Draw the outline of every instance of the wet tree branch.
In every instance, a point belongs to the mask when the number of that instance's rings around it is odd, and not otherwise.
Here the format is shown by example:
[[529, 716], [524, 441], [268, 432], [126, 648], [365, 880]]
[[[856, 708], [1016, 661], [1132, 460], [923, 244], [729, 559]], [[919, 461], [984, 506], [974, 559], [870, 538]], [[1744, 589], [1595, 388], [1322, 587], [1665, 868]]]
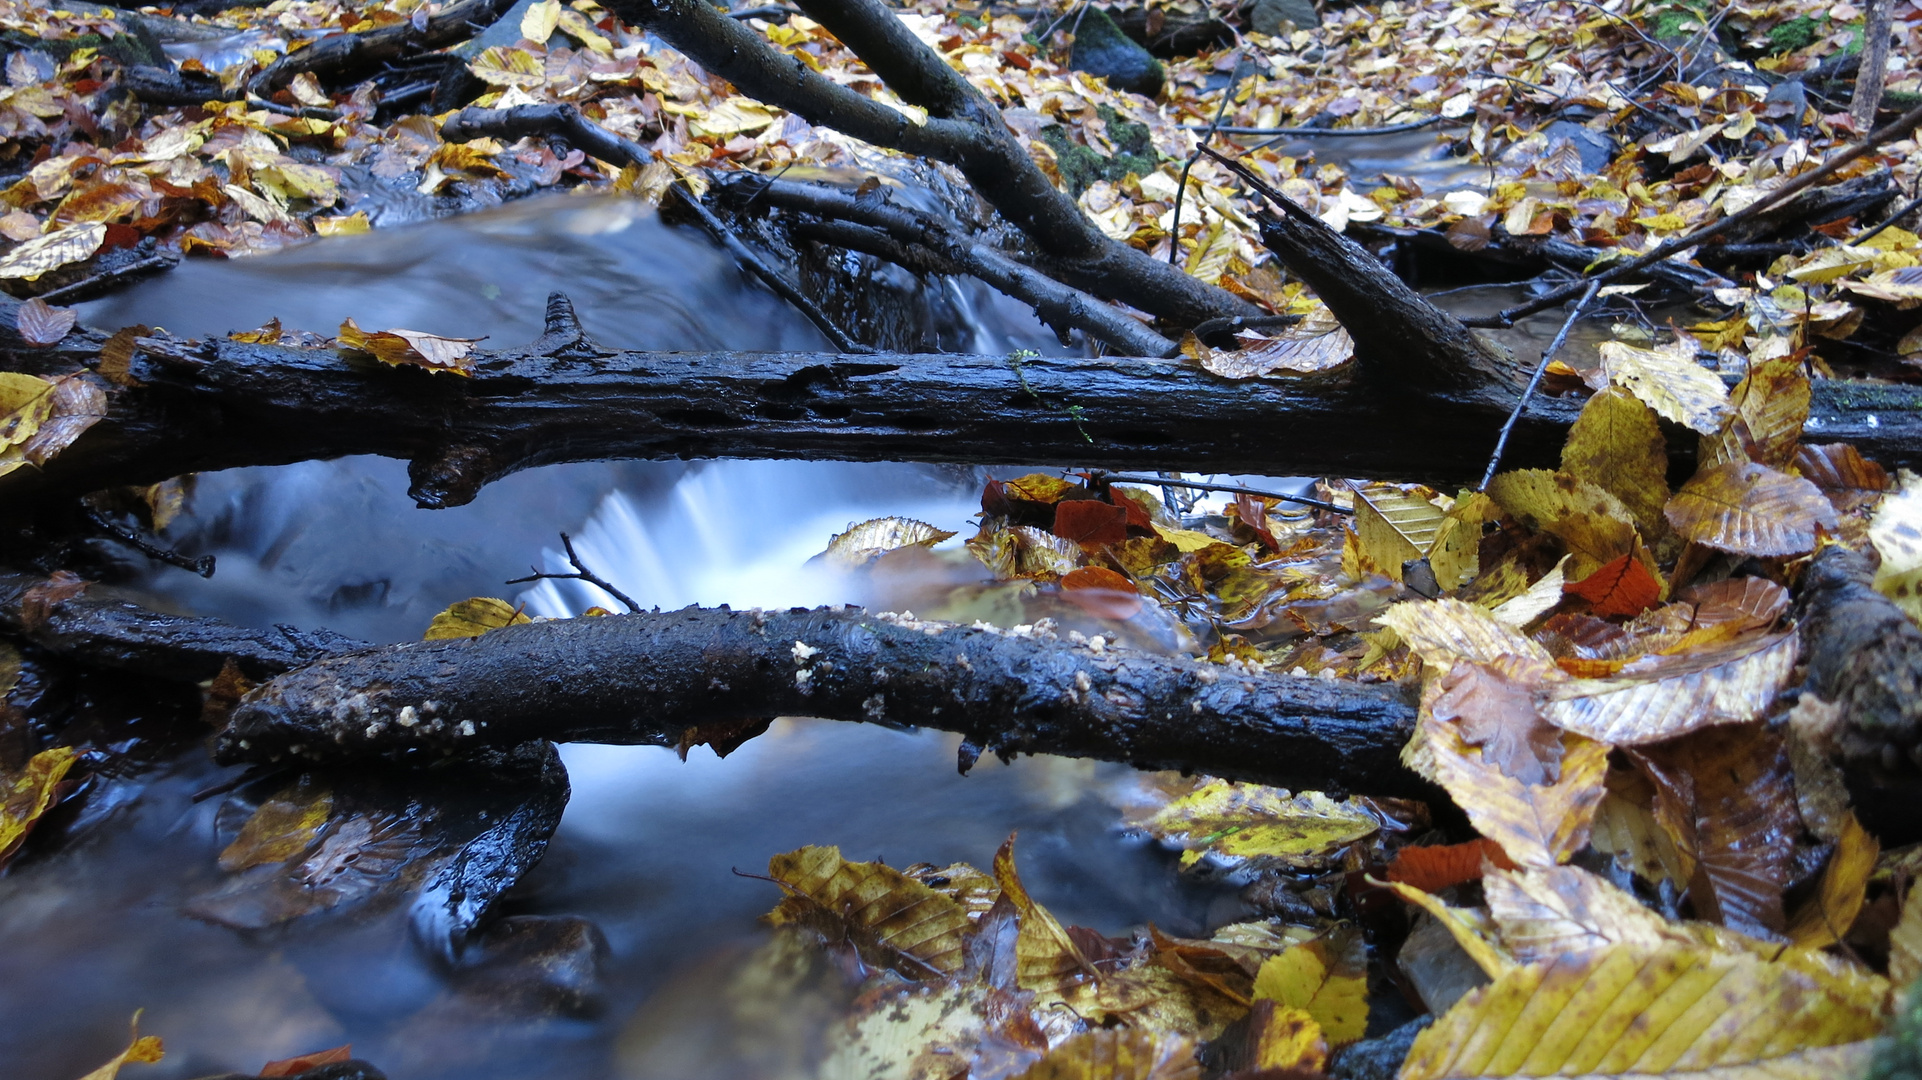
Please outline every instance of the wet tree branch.
[[474, 36], [500, 18], [512, 6], [513, 0], [464, 0], [429, 17], [424, 28], [418, 29], [409, 21], [359, 33], [344, 33], [324, 38], [307, 47], [287, 54], [258, 73], [249, 84], [248, 91], [266, 99], [300, 73], [312, 73], [324, 84], [336, 84], [376, 69], [383, 63], [458, 44]]

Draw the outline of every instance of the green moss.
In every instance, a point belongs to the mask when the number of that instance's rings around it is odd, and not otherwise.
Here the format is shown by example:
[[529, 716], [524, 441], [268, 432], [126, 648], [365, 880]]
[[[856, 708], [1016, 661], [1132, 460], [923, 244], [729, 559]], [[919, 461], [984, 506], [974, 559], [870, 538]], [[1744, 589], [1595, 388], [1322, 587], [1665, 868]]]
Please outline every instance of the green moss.
[[1686, 6], [1675, 5], [1658, 8], [1649, 19], [1650, 34], [1658, 40], [1671, 40], [1688, 37], [1699, 32], [1707, 24], [1702, 14]]
[[1813, 17], [1799, 16], [1779, 24], [1768, 31], [1767, 36], [1769, 43], [1767, 54], [1773, 56], [1806, 48], [1817, 40], [1820, 33], [1820, 25]]
[[1922, 993], [1911, 990], [1906, 1008], [1893, 1019], [1867, 1073], [1865, 1080], [1922, 1080]]
[[1072, 141], [1066, 130], [1056, 124], [1040, 129], [1037, 136], [1055, 152], [1059, 171], [1070, 194], [1077, 198], [1091, 185], [1100, 180], [1118, 182], [1130, 173], [1143, 176], [1157, 168], [1160, 158], [1153, 148], [1148, 126], [1125, 120], [1109, 104], [1098, 105], [1098, 114], [1105, 124], [1108, 136], [1117, 149], [1112, 157], [1102, 155], [1088, 147]]

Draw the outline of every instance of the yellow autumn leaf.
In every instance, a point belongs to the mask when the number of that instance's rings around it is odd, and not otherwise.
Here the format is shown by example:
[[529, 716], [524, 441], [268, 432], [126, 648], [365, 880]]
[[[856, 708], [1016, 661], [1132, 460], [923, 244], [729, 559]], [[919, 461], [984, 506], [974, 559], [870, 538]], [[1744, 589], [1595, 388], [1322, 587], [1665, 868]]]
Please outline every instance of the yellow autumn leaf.
[[775, 115], [769, 108], [750, 98], [739, 96], [733, 96], [689, 117], [689, 133], [697, 137], [711, 136], [726, 137], [766, 127], [776, 119]]
[[1257, 1001], [1249, 1016], [1249, 1040], [1254, 1048], [1250, 1067], [1258, 1074], [1263, 1070], [1302, 1070], [1318, 1074], [1326, 1067], [1329, 1044], [1316, 1020], [1307, 1010], [1277, 1005], [1271, 1001]]
[[1191, 1037], [1157, 1034], [1132, 1027], [1089, 1030], [1050, 1047], [1046, 1055], [1010, 1080], [1199, 1080], [1201, 1072]]
[[884, 553], [906, 547], [930, 547], [952, 537], [956, 534], [913, 519], [898, 517], [869, 519], [832, 537], [822, 556], [827, 563], [842, 568], [855, 568], [866, 564]]
[[121, 1067], [128, 1063], [154, 1063], [163, 1059], [164, 1053], [162, 1040], [156, 1036], [141, 1036], [138, 1032], [138, 1025], [142, 1010], [136, 1010], [130, 1026], [130, 1044], [111, 1060], [84, 1076], [80, 1080], [116, 1080]]
[[531, 89], [545, 85], [546, 81], [545, 65], [542, 59], [523, 49], [515, 47], [493, 46], [485, 49], [469, 63], [469, 70], [478, 78], [492, 86], [510, 86]]
[[1052, 913], [1032, 899], [1019, 879], [1013, 856], [1014, 837], [1010, 836], [997, 852], [993, 864], [993, 872], [1004, 898], [1013, 905], [1019, 917], [1019, 927], [1015, 947], [1015, 979], [1019, 988], [1047, 994], [1059, 994], [1094, 980], [1094, 969]]
[[0, 279], [22, 279], [34, 281], [44, 274], [61, 267], [90, 258], [100, 247], [106, 238], [107, 226], [102, 222], [89, 222], [68, 226], [35, 239], [24, 242], [0, 259]]
[[1283, 790], [1255, 784], [1213, 780], [1162, 807], [1142, 825], [1145, 830], [1158, 837], [1178, 840], [1185, 848], [1181, 858], [1182, 866], [1194, 865], [1205, 853], [1214, 852], [1229, 856], [1271, 858], [1293, 866], [1317, 865], [1343, 846], [1376, 832], [1379, 820], [1359, 807], [1313, 791], [1292, 795]]
[[1552, 665], [1554, 660], [1544, 647], [1478, 605], [1449, 597], [1431, 601], [1409, 601], [1393, 605], [1374, 622], [1390, 628], [1422, 658], [1424, 665], [1441, 674], [1458, 662], [1493, 664], [1508, 656], [1518, 661]]
[[1316, 1022], [1331, 1047], [1357, 1041], [1365, 1034], [1368, 1015], [1366, 957], [1359, 933], [1339, 932], [1290, 947], [1265, 961], [1255, 976], [1253, 998], [1276, 1001], [1281, 1006], [1305, 1011]]
[[1499, 941], [1496, 926], [1487, 911], [1481, 909], [1451, 906], [1435, 896], [1405, 882], [1389, 882], [1386, 886], [1404, 900], [1419, 907], [1436, 920], [1486, 975], [1496, 978], [1517, 966], [1516, 960]]
[[[1417, 1037], [1399, 1075], [1400, 1080], [1521, 1076], [1647, 1076], [1756, 1068], [1749, 1076], [1834, 1077], [1857, 1075], [1868, 1057], [1867, 1041], [1880, 1032], [1881, 1018], [1804, 968], [1767, 961], [1753, 955], [1686, 946], [1623, 943], [1515, 968], [1465, 996]], [[1733, 1070], [1709, 1075], [1742, 1076]]]
[[1404, 563], [1427, 557], [1444, 523], [1445, 511], [1420, 495], [1390, 484], [1372, 484], [1355, 490], [1354, 529], [1366, 557], [1397, 582], [1402, 579]]
[[1755, 463], [1727, 463], [1702, 469], [1672, 497], [1663, 513], [1678, 535], [1701, 545], [1741, 555], [1778, 556], [1802, 554], [1814, 550], [1817, 526], [1832, 532], [1838, 527], [1838, 518], [1828, 499], [1810, 481]]
[[31, 438], [51, 413], [53, 383], [35, 376], [16, 372], [0, 372], [0, 449], [16, 446]]
[[433, 640], [476, 637], [504, 626], [533, 622], [517, 607], [499, 598], [475, 597], [454, 604], [436, 615], [422, 639]]
[[230, 844], [221, 852], [218, 862], [223, 871], [233, 872], [268, 863], [286, 861], [306, 851], [333, 813], [332, 791], [304, 776], [299, 781], [264, 801], [250, 817]]
[[1436, 780], [1447, 790], [1482, 835], [1498, 843], [1513, 861], [1521, 866], [1552, 867], [1569, 858], [1587, 844], [1590, 825], [1602, 796], [1609, 746], [1577, 735], [1565, 733], [1558, 778], [1547, 785], [1524, 784], [1483, 758], [1482, 751], [1468, 745], [1456, 725], [1424, 716], [1419, 725], [1432, 758]]
[[1572, 426], [1562, 452], [1561, 471], [1612, 494], [1628, 509], [1644, 537], [1653, 539], [1666, 528], [1661, 512], [1670, 495], [1666, 477], [1668, 460], [1666, 444], [1654, 411], [1623, 387], [1608, 386], [1591, 397]]
[[1635, 662], [1633, 674], [1597, 679], [1576, 679], [1551, 685], [1546, 691], [1541, 715], [1563, 729], [1615, 745], [1637, 745], [1665, 740], [1709, 725], [1747, 722], [1766, 716], [1788, 684], [1799, 655], [1799, 638], [1793, 630], [1779, 633], [1755, 635], [1712, 648], [1643, 658]]
[[1658, 946], [1665, 942], [1691, 940], [1631, 895], [1593, 874], [1574, 865], [1506, 871], [1491, 867], [1483, 875], [1483, 891], [1502, 946], [1521, 964], [1551, 962], [1560, 957], [1626, 943]]
[[1890, 980], [1898, 987], [1912, 987], [1922, 976], [1922, 888], [1918, 888], [1912, 883], [1902, 905], [1897, 924], [1890, 933], [1890, 948], [1888, 970]]
[[1813, 896], [1790, 919], [1788, 934], [1791, 940], [1806, 948], [1823, 948], [1844, 938], [1860, 912], [1870, 878], [1875, 872], [1881, 845], [1863, 828], [1851, 811], [1843, 820], [1842, 831]]
[[1550, 534], [1560, 540], [1573, 558], [1566, 574], [1579, 581], [1613, 560], [1637, 551], [1635, 516], [1621, 500], [1602, 487], [1566, 472], [1526, 469], [1501, 473], [1492, 479], [1485, 492], [1529, 529]]
[[361, 329], [351, 317], [339, 326], [337, 337], [341, 345], [371, 354], [384, 363], [397, 366], [412, 365], [435, 371], [467, 376], [473, 361], [469, 357], [473, 347], [482, 338], [466, 339], [445, 337], [407, 329], [368, 332]]
[[585, 15], [575, 9], [567, 8], [560, 11], [557, 24], [561, 30], [584, 45], [593, 52], [606, 56], [613, 53], [613, 43], [597, 30]]
[[35, 753], [17, 773], [0, 776], [0, 867], [4, 867], [17, 853], [36, 824], [54, 804], [60, 784], [76, 761], [76, 751], [71, 747], [57, 747]]
[[1922, 624], [1922, 478], [1910, 473], [1902, 473], [1898, 491], [1883, 498], [1869, 526], [1868, 536], [1881, 560], [1872, 583], [1877, 590], [1894, 601], [1914, 621]]
[[1731, 411], [1717, 435], [1703, 438], [1698, 460], [1703, 466], [1730, 462], [1751, 461], [1777, 469], [1786, 469], [1796, 458], [1797, 445], [1808, 417], [1812, 390], [1801, 361], [1788, 355], [1754, 363], [1730, 396]]
[[523, 13], [519, 27], [522, 37], [537, 44], [545, 44], [558, 25], [562, 9], [559, 0], [537, 0]]
[[310, 219], [317, 235], [326, 237], [356, 235], [369, 232], [372, 228], [370, 219], [365, 211], [358, 211], [352, 214], [343, 216], [321, 216]]
[[810, 846], [770, 858], [768, 873], [790, 893], [766, 918], [773, 925], [801, 925], [820, 932], [827, 941], [850, 941], [868, 962], [885, 966], [914, 981], [954, 974], [964, 963], [965, 938], [973, 929], [965, 909], [954, 899], [880, 862], [848, 862], [837, 847]]
[[1703, 434], [1715, 433], [1728, 410], [1728, 390], [1719, 376], [1697, 364], [1693, 359], [1696, 347], [1693, 339], [1684, 334], [1674, 346], [1658, 350], [1641, 349], [1621, 342], [1607, 342], [1600, 345], [1601, 372], [1608, 382], [1623, 386], [1663, 416]]

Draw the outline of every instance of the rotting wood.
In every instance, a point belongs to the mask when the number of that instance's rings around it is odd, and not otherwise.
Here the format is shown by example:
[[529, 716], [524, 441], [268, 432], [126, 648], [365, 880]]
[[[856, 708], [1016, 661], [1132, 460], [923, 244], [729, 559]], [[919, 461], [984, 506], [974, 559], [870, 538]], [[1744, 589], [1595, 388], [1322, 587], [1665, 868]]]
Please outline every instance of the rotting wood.
[[1428, 796], [1435, 794], [1398, 762], [1416, 713], [1399, 688], [1240, 671], [1197, 660], [1110, 648], [1093, 639], [1057, 638], [1045, 627], [1019, 632], [934, 623], [840, 608], [771, 612], [691, 609], [515, 625], [474, 638], [413, 643], [324, 659], [259, 686], [237, 705], [216, 752], [221, 761], [328, 760], [375, 756], [431, 759], [477, 747], [514, 745], [531, 739], [681, 746], [713, 739], [728, 745], [780, 715], [938, 728], [963, 734], [962, 769], [981, 753], [1037, 753], [1096, 758], [1286, 786]]
[[[550, 307], [548, 333], [527, 347], [475, 352], [472, 378], [389, 366], [332, 349], [182, 340], [160, 333], [140, 338], [119, 384], [107, 385], [107, 415], [40, 470], [22, 468], [0, 477], [0, 496], [18, 510], [116, 485], [153, 483], [190, 472], [372, 453], [411, 461], [415, 501], [428, 508], [465, 504], [488, 482], [526, 467], [588, 459], [813, 458], [1391, 478], [1457, 486], [1477, 477], [1515, 398], [1487, 387], [1426, 392], [1354, 378], [1225, 380], [1186, 362], [1127, 358], [1031, 357], [944, 354], [650, 353], [602, 349], [583, 333], [564, 299]], [[1808, 432], [1825, 441], [1847, 441], [1886, 466], [1922, 467], [1922, 388], [1817, 380]], [[98, 368], [106, 335], [80, 327], [55, 347], [29, 346], [14, 329], [17, 302], [0, 299], [0, 366], [50, 376]], [[1506, 457], [1514, 468], [1554, 464], [1579, 402], [1550, 398], [1536, 401], [1516, 429]], [[1670, 449], [1681, 461], [1692, 457], [1695, 437], [1676, 428]]]

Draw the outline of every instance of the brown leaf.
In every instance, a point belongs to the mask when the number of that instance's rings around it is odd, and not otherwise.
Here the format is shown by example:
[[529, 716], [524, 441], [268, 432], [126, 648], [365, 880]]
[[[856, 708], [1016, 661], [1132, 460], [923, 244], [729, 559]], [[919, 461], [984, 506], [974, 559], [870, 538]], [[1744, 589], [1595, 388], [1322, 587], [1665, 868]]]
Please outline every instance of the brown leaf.
[[973, 930], [966, 911], [956, 900], [880, 862], [851, 862], [843, 858], [838, 847], [810, 847], [771, 857], [768, 875], [788, 889], [790, 894], [766, 917], [773, 925], [800, 924], [816, 930], [829, 942], [848, 941], [870, 963], [886, 966], [914, 982], [959, 972], [964, 962], [965, 939]]
[[1500, 845], [1485, 837], [1460, 844], [1405, 847], [1398, 851], [1386, 870], [1387, 881], [1406, 884], [1431, 893], [1483, 877], [1485, 863], [1504, 869], [1517, 868]]
[[369, 332], [363, 330], [350, 318], [343, 321], [337, 333], [341, 346], [369, 353], [388, 365], [414, 365], [433, 371], [469, 376], [473, 361], [470, 356], [474, 344], [483, 338], [465, 339], [444, 337], [406, 329]]
[[150, 332], [149, 328], [143, 325], [134, 325], [119, 329], [103, 343], [96, 372], [120, 387], [140, 385], [130, 372], [132, 359], [136, 351], [136, 340]]
[[1064, 574], [1060, 581], [1063, 597], [1083, 610], [1099, 617], [1120, 620], [1131, 618], [1142, 608], [1138, 587], [1124, 575], [1103, 567], [1085, 566]]
[[1846, 443], [1801, 446], [1797, 449], [1795, 464], [1797, 471], [1834, 500], [1839, 497], [1860, 494], [1879, 494], [1892, 489], [1893, 485], [1886, 471], [1878, 464], [1863, 457], [1854, 445]]
[[1078, 499], [1056, 503], [1054, 524], [1051, 531], [1057, 536], [1089, 546], [1121, 543], [1127, 539], [1128, 515], [1122, 507], [1098, 500]]
[[267, 1062], [257, 1075], [262, 1078], [290, 1077], [324, 1065], [345, 1062], [352, 1059], [352, 1044], [348, 1044], [291, 1058]]
[[1550, 784], [1558, 777], [1562, 752], [1559, 731], [1541, 718], [1534, 696], [1547, 668], [1538, 662], [1524, 665], [1513, 661], [1496, 665], [1458, 663], [1440, 679], [1440, 692], [1431, 706], [1436, 720], [1456, 722], [1464, 742], [1481, 748], [1481, 756], [1507, 776], [1525, 785]]
[[1694, 867], [1688, 893], [1699, 917], [1746, 933], [1767, 936], [1785, 930], [1782, 892], [1791, 868], [1794, 840], [1802, 827], [1793, 792], [1792, 771], [1780, 738], [1760, 724], [1707, 728], [1655, 746], [1629, 749], [1629, 755], [1656, 784], [1655, 817]]
[[32, 629], [43, 625], [58, 605], [85, 592], [90, 582], [69, 571], [59, 570], [44, 581], [29, 588], [21, 596], [21, 618], [25, 628]]
[[1543, 714], [1558, 727], [1617, 745], [1637, 745], [1661, 741], [1707, 725], [1746, 723], [1767, 714], [1787, 684], [1799, 654], [1799, 638], [1792, 631], [1747, 637], [1702, 650], [1643, 656], [1622, 667], [1620, 674], [1611, 678], [1570, 680], [1546, 688]]
[[1131, 1027], [1088, 1031], [1057, 1044], [1041, 1059], [1011, 1080], [1199, 1080], [1201, 1074], [1193, 1040], [1185, 1036], [1164, 1036]]
[[1698, 630], [1713, 627], [1727, 629], [1732, 635], [1770, 629], [1787, 613], [1791, 600], [1788, 590], [1775, 582], [1756, 577], [1738, 577], [1690, 587], [1679, 594], [1678, 599], [1696, 605], [1692, 624]]
[[1746, 460], [1778, 469], [1785, 468], [1795, 457], [1797, 444], [1810, 410], [1811, 388], [1800, 359], [1780, 357], [1755, 364], [1730, 395], [1731, 412], [1717, 435], [1704, 437], [1701, 458], [1707, 464]]
[[[92, 377], [83, 372], [57, 379], [49, 396], [49, 414], [32, 436], [18, 447], [20, 459], [38, 468], [74, 442], [82, 434], [106, 416], [107, 408], [106, 393]], [[7, 460], [0, 457], [0, 472], [6, 471]]]
[[1669, 501], [1664, 514], [1677, 533], [1696, 543], [1737, 554], [1760, 556], [1798, 555], [1814, 550], [1817, 526], [1833, 531], [1839, 521], [1827, 498], [1810, 482], [1759, 464], [1729, 463], [1702, 469]]
[[64, 339], [77, 322], [77, 314], [73, 309], [53, 307], [36, 296], [21, 304], [17, 310], [16, 327], [22, 338], [29, 344], [40, 346], [50, 346]]
[[1596, 806], [1603, 796], [1608, 746], [1571, 734], [1564, 736], [1560, 776], [1555, 783], [1543, 786], [1524, 785], [1505, 774], [1467, 745], [1454, 727], [1425, 717], [1419, 722], [1433, 757], [1436, 778], [1468, 815], [1476, 830], [1499, 843], [1515, 863], [1525, 866], [1553, 867], [1585, 846]]

